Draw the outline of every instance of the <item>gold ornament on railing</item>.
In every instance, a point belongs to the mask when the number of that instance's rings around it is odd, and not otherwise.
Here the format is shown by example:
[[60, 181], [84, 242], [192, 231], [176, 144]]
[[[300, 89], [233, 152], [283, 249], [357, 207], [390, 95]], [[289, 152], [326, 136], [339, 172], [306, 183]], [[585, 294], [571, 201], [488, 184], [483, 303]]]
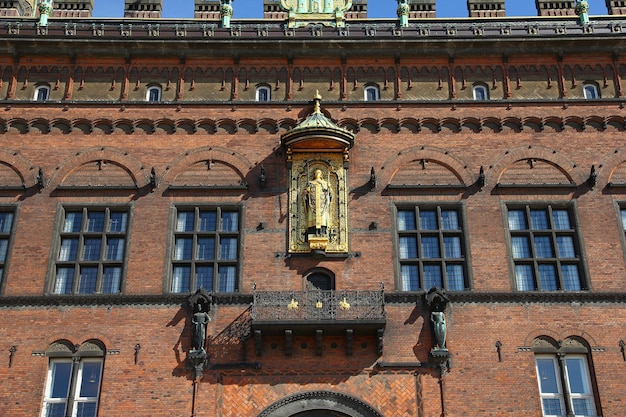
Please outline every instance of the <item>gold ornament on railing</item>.
[[290, 303], [287, 306], [288, 310], [293, 311], [298, 310], [299, 306], [299, 303], [293, 298], [292, 298]]
[[323, 307], [323, 303], [319, 300], [318, 300], [315, 305], [315, 308], [318, 309], [322, 309]]
[[347, 301], [345, 296], [341, 302], [340, 300], [339, 307], [342, 311], [349, 311], [351, 306]]

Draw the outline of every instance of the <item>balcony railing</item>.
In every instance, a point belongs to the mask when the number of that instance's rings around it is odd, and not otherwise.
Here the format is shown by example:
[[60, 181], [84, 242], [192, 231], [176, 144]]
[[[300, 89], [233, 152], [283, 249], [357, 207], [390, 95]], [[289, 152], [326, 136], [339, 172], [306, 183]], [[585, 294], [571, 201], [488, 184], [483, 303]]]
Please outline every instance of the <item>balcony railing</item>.
[[331, 291], [312, 289], [299, 292], [287, 291], [254, 291], [251, 314], [254, 321], [290, 321], [309, 322], [321, 321], [332, 322], [385, 320], [384, 290], [375, 291]]

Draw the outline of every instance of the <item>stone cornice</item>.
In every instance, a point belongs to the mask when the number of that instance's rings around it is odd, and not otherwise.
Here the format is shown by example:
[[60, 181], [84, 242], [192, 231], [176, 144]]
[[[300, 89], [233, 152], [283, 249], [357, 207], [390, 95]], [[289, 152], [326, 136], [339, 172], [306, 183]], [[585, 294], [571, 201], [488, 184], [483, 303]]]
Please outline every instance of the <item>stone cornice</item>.
[[[56, 295], [0, 297], [0, 309], [39, 307], [86, 307], [91, 306], [110, 307], [135, 307], [140, 306], [169, 307], [184, 306], [189, 294], [156, 294], [154, 295]], [[511, 292], [507, 293], [481, 292], [474, 292], [469, 291], [446, 293], [452, 305], [458, 305], [470, 303], [487, 304], [569, 304], [573, 303], [582, 304], [626, 304], [626, 292]], [[395, 292], [385, 294], [385, 304], [410, 304], [423, 305], [424, 292]], [[236, 305], [242, 307], [252, 305], [253, 294], [233, 293], [231, 294], [213, 294], [213, 300], [217, 305]]]
[[[331, 41], [335, 44], [359, 42], [368, 44], [368, 48], [358, 50], [357, 54], [389, 54], [385, 41], [411, 42], [412, 53], [450, 51], [451, 45], [463, 46], [459, 53], [466, 49], [467, 41], [472, 42], [473, 53], [493, 52], [490, 46], [497, 41], [499, 53], [517, 53], [521, 48], [534, 53], [539, 44], [543, 53], [567, 51], [568, 41], [588, 41], [593, 43], [595, 52], [604, 49], [611, 51], [622, 42], [626, 25], [626, 21], [616, 16], [593, 16], [590, 25], [580, 25], [577, 16], [561, 17], [487, 18], [465, 19], [412, 19], [408, 27], [400, 28], [396, 19], [371, 19], [348, 22], [345, 28], [329, 28], [320, 24], [294, 29], [287, 28], [286, 22], [270, 20], [233, 20], [230, 28], [223, 28], [216, 22], [187, 19], [70, 19], [52, 18], [47, 27], [39, 27], [34, 19], [18, 18], [3, 18], [0, 22], [0, 39], [5, 43], [31, 43], [32, 53], [49, 53], [52, 43], [56, 43], [54, 51], [60, 54], [75, 52], [82, 54], [101, 53], [124, 56], [129, 53], [133, 56], [179, 55], [183, 43], [186, 57], [207, 56], [228, 51], [239, 54], [245, 51], [244, 44], [253, 42], [255, 56], [276, 55], [276, 48], [268, 48], [267, 52], [258, 47], [258, 42], [294, 44]], [[317, 49], [313, 47], [298, 51], [302, 55], [331, 54], [346, 54], [343, 47]], [[145, 42], [143, 49], [137, 41]]]
[[[498, 303], [513, 304], [543, 304], [547, 303], [556, 304], [568, 304], [572, 303], [587, 304], [604, 304], [608, 303], [617, 304], [622, 304], [626, 303], [626, 292], [496, 292], [451, 292], [446, 294], [449, 298], [452, 305], [456, 305], [469, 303], [490, 304]], [[397, 292], [395, 293], [385, 293], [385, 302], [389, 304], [396, 304], [413, 303], [421, 305], [424, 299], [424, 292], [405, 293]]]

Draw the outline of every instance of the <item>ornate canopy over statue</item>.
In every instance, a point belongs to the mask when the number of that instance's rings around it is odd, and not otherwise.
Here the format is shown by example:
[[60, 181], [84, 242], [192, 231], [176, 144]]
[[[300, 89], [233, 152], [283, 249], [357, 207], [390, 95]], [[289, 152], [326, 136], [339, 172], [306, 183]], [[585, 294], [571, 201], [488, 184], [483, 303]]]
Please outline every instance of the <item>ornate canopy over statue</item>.
[[296, 127], [281, 136], [281, 142], [286, 151], [289, 170], [289, 253], [348, 254], [348, 203], [347, 171], [349, 164], [349, 150], [354, 144], [354, 134], [336, 124], [322, 113], [320, 104], [321, 98], [318, 93], [314, 98], [314, 108], [312, 113]]
[[329, 26], [344, 27], [344, 15], [352, 6], [352, 0], [281, 0], [281, 7], [288, 12], [290, 28], [304, 26], [313, 23], [321, 23]]

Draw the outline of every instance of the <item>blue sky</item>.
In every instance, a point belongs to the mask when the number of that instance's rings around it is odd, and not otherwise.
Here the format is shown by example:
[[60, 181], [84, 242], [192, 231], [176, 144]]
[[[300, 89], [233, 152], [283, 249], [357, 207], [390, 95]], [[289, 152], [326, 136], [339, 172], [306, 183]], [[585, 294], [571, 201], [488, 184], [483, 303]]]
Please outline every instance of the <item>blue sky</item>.
[[[163, 0], [163, 17], [175, 18], [177, 17], [192, 18], [194, 13], [194, 0]], [[262, 18], [262, 8], [263, 0], [233, 0], [234, 18]], [[467, 6], [466, 0], [437, 0], [437, 17], [467, 17]], [[397, 0], [368, 0], [368, 17], [377, 18], [375, 17], [396, 18]], [[95, 17], [123, 17], [124, 0], [95, 0], [95, 5], [93, 13]], [[506, 10], [507, 16], [537, 16], [535, 0], [506, 0]], [[589, 0], [591, 15], [607, 15], [605, 0]]]

